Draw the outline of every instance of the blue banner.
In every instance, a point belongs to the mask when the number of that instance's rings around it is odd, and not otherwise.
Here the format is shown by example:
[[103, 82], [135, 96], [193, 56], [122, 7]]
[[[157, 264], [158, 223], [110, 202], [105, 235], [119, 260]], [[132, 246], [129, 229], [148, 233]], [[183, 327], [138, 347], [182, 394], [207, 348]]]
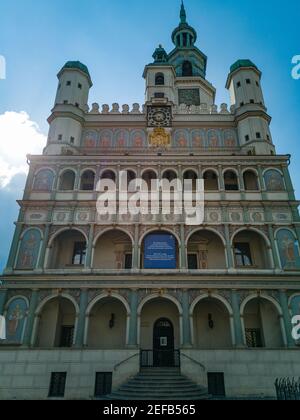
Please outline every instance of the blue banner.
[[144, 269], [177, 269], [176, 241], [175, 237], [169, 234], [151, 234], [146, 237], [145, 241], [144, 250]]

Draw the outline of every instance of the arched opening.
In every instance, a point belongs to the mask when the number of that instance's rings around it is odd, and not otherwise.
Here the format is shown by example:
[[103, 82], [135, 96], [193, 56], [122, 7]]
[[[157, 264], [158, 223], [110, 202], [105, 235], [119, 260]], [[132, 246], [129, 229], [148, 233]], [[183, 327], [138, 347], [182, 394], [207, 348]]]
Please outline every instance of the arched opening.
[[74, 190], [75, 182], [75, 173], [71, 170], [67, 170], [60, 176], [59, 189], [61, 191], [72, 191]]
[[224, 245], [220, 237], [214, 233], [210, 231], [204, 230], [199, 230], [193, 234], [190, 238], [188, 242], [187, 250], [188, 256], [188, 268], [191, 270], [198, 270], [221, 269], [226, 269], [226, 265], [225, 250]]
[[80, 190], [83, 191], [92, 191], [94, 190], [95, 182], [95, 174], [93, 171], [89, 170], [88, 170], [84, 172], [81, 177]]
[[153, 181], [157, 180], [157, 176], [155, 172], [151, 170], [147, 170], [147, 171], [143, 173], [142, 178], [147, 184], [148, 191], [150, 191], [152, 189], [151, 186], [152, 181]]
[[171, 182], [177, 179], [178, 178], [176, 172], [172, 170], [168, 170], [163, 173], [163, 177], [161, 178], [168, 180], [170, 182]]
[[224, 178], [225, 190], [228, 191], [238, 191], [239, 189], [239, 185], [237, 176], [235, 172], [229, 170], [224, 173]]
[[218, 191], [219, 187], [218, 182], [218, 177], [216, 173], [213, 171], [209, 170], [205, 172], [203, 176], [204, 180], [204, 185], [205, 191]]
[[182, 65], [182, 76], [185, 77], [192, 77], [193, 75], [193, 67], [191, 62], [189, 61], [184, 61]]
[[69, 299], [62, 297], [57, 297], [47, 302], [42, 309], [39, 319], [38, 330], [36, 342], [36, 346], [40, 348], [50, 348], [54, 347], [69, 348], [73, 346], [76, 315], [76, 311], [74, 305]]
[[87, 342], [87, 347], [104, 350], [120, 350], [125, 349], [126, 345], [127, 314], [126, 308], [121, 301], [113, 297], [108, 297], [100, 300], [93, 307], [89, 315]]
[[164, 85], [165, 83], [165, 78], [163, 73], [157, 73], [155, 76], [155, 85], [160, 86]]
[[65, 231], [58, 235], [54, 240], [51, 246], [50, 251], [48, 268], [53, 269], [80, 268], [84, 267], [86, 258], [86, 240], [83, 234], [76, 230], [68, 230], [70, 231]]
[[[168, 360], [170, 361], [169, 357], [171, 357], [170, 352], [174, 353], [174, 349], [178, 349], [180, 346], [180, 336], [179, 313], [177, 306], [167, 298], [159, 297], [146, 302], [141, 311], [140, 336], [140, 345], [143, 350], [160, 351], [167, 350], [167, 361], [164, 362], [168, 367]], [[157, 355], [153, 354], [153, 359], [158, 358], [164, 359], [164, 357], [158, 353]]]
[[197, 186], [197, 181], [198, 177], [197, 173], [192, 170], [189, 170], [184, 173], [184, 181], [189, 181], [186, 183], [184, 182], [184, 189], [188, 191], [191, 191], [190, 185], [191, 183], [192, 191], [195, 191]]
[[233, 246], [234, 251], [235, 261], [236, 268], [250, 269], [254, 268], [259, 269], [265, 269], [272, 268], [271, 265], [268, 250], [268, 246], [263, 236], [254, 231], [248, 230], [243, 230], [234, 237]]
[[113, 171], [109, 170], [107, 170], [103, 172], [101, 176], [101, 179], [110, 180], [114, 182], [116, 182], [116, 175]]
[[175, 236], [170, 233], [166, 231], [158, 231], [149, 233], [144, 239], [142, 243], [141, 252], [141, 267], [144, 269], [162, 269], [171, 270], [179, 268], [179, 247], [178, 242]]
[[245, 189], [247, 191], [259, 191], [258, 178], [255, 172], [253, 171], [246, 171], [243, 176]]
[[249, 348], [279, 348], [283, 346], [283, 340], [281, 326], [280, 316], [277, 309], [273, 303], [263, 298], [254, 298], [246, 304], [243, 315], [245, 330], [246, 343]]
[[[132, 181], [134, 181], [136, 180], [136, 173], [134, 171], [130, 170], [128, 170], [127, 173], [127, 180], [128, 186], [130, 185], [137, 184]], [[133, 183], [132, 184], [131, 183], [131, 182]]]
[[213, 298], [207, 298], [198, 302], [194, 310], [193, 316], [194, 336], [194, 347], [197, 349], [225, 349], [232, 348], [232, 339], [231, 332], [230, 315], [225, 305], [217, 299]]
[[130, 269], [132, 268], [132, 240], [127, 234], [120, 230], [110, 230], [99, 237], [96, 244], [94, 251], [93, 268], [98, 269], [119, 270]]

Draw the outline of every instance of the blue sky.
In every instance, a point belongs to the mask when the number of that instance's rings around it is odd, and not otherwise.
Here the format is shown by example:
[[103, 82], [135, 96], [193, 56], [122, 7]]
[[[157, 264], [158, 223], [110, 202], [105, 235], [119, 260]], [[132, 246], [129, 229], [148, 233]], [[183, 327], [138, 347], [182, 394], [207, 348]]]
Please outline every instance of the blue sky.
[[[26, 136], [15, 132], [13, 127], [0, 137], [0, 157], [5, 155], [6, 181], [0, 187], [0, 271], [5, 264], [13, 230], [13, 222], [17, 217], [16, 199], [21, 198], [25, 176], [10, 168], [11, 163], [16, 157], [14, 152], [18, 153], [18, 161], [13, 168], [20, 168], [26, 163], [25, 152], [38, 149], [37, 142], [43, 143], [48, 127], [46, 120], [53, 104], [57, 85], [56, 74], [66, 61], [78, 59], [88, 66], [94, 83], [90, 97], [90, 103], [143, 103], [144, 83], [142, 76], [144, 65], [152, 61], [152, 53], [160, 42], [169, 52], [172, 48], [171, 33], [179, 21], [180, 0], [84, 0], [39, 0], [2, 0], [0, 8], [0, 55], [5, 57], [7, 65], [7, 79], [0, 81], [0, 116], [7, 112], [19, 113], [23, 111], [27, 114], [21, 126], [27, 129]], [[229, 96], [224, 86], [230, 65], [240, 58], [251, 58], [263, 72], [263, 87], [269, 114], [273, 117], [271, 128], [278, 153], [290, 153], [292, 157], [291, 171], [298, 198], [300, 195], [300, 178], [298, 174], [298, 163], [300, 159], [300, 120], [299, 115], [300, 93], [300, 81], [291, 79], [292, 57], [300, 54], [299, 20], [300, 16], [300, 0], [279, 1], [243, 0], [185, 0], [188, 21], [198, 32], [197, 46], [208, 56], [207, 78], [217, 89], [216, 103], [229, 102]], [[6, 148], [11, 150], [6, 157]]]

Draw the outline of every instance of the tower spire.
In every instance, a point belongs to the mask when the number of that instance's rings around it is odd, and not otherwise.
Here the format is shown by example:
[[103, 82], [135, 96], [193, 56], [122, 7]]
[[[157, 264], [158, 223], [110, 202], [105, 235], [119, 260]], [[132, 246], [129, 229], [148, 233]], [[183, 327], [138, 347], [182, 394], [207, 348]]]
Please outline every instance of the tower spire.
[[186, 19], [187, 20], [185, 8], [183, 0], [182, 0], [181, 5], [180, 17], [181, 23], [184, 23], [182, 24], [186, 23]]

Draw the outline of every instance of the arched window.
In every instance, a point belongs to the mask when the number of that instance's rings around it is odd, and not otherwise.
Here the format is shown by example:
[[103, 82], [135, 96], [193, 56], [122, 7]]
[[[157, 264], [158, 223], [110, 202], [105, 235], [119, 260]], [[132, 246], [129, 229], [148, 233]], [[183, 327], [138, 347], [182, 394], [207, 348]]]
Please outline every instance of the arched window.
[[213, 171], [209, 170], [205, 172], [204, 177], [204, 185], [205, 191], [217, 191], [219, 188], [218, 181], [218, 177], [216, 173]]
[[272, 170], [265, 171], [264, 178], [267, 190], [270, 191], [284, 191], [285, 189], [283, 178], [282, 174], [279, 171], [270, 169]]
[[60, 178], [60, 182], [59, 187], [60, 191], [70, 191], [74, 190], [75, 178], [75, 173], [71, 170], [67, 170], [62, 174]]
[[157, 73], [155, 77], [155, 85], [158, 85], [156, 86], [160, 85], [160, 86], [165, 84], [165, 78], [163, 73]]
[[95, 176], [94, 172], [90, 170], [88, 170], [84, 172], [81, 177], [81, 185], [80, 189], [83, 191], [92, 191], [94, 190]]
[[243, 176], [245, 188], [246, 191], [258, 191], [259, 189], [257, 176], [255, 172], [251, 171], [246, 171]]
[[33, 190], [38, 191], [43, 191], [47, 192], [52, 190], [54, 178], [54, 174], [51, 170], [47, 169], [38, 172], [35, 177], [33, 188]]
[[225, 190], [228, 191], [237, 191], [239, 190], [239, 186], [237, 176], [235, 172], [233, 171], [228, 171], [224, 173]]
[[185, 77], [189, 77], [193, 76], [193, 69], [192, 65], [190, 61], [184, 61], [182, 67], [182, 76]]

